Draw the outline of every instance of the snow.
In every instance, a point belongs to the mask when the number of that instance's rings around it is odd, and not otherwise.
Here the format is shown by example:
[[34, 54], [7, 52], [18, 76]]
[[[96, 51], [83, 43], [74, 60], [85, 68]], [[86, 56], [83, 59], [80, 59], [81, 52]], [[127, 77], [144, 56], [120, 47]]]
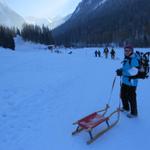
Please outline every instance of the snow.
[[94, 9], [95, 10], [96, 9], [106, 2], [108, 0], [102, 0], [98, 3], [99, 4], [95, 6]]
[[46, 17], [41, 18], [31, 17], [33, 16], [29, 16], [24, 18], [26, 19], [25, 20], [27, 24], [31, 24], [40, 26], [41, 28], [44, 24], [46, 26], [50, 26], [51, 22], [52, 24], [52, 20], [50, 20], [50, 19]]
[[77, 14], [80, 10], [81, 9], [80, 6], [80, 4], [76, 9], [74, 13], [75, 14]]
[[[149, 118], [150, 110], [150, 102], [148, 99], [150, 96], [149, 90], [150, 80], [140, 80], [137, 91], [138, 101], [139, 117], [134, 119], [128, 119], [125, 114], [122, 113], [118, 124], [108, 132], [98, 139], [92, 144], [87, 146], [86, 142], [89, 138], [88, 133], [83, 132], [76, 136], [72, 136], [71, 133], [76, 127], [71, 124], [75, 121], [90, 113], [105, 107], [105, 105], [108, 101], [112, 84], [115, 74], [115, 70], [121, 66], [120, 63], [123, 57], [122, 48], [117, 48], [117, 59], [115, 60], [94, 57], [94, 51], [98, 48], [68, 49], [60, 49], [61, 53], [52, 53], [46, 49], [44, 45], [36, 45], [32, 43], [24, 42], [18, 38], [16, 40], [17, 45], [15, 51], [0, 48], [0, 131], [0, 150], [58, 150], [63, 149], [70, 150], [97, 150], [101, 149], [106, 150], [114, 150], [119, 148], [122, 150], [137, 150], [146, 149], [149, 145], [150, 134], [149, 133], [150, 122]], [[117, 78], [111, 100], [111, 112], [118, 106], [119, 98], [119, 86], [120, 80]], [[70, 51], [74, 52], [70, 55], [67, 53]], [[146, 49], [140, 49], [144, 51]]]

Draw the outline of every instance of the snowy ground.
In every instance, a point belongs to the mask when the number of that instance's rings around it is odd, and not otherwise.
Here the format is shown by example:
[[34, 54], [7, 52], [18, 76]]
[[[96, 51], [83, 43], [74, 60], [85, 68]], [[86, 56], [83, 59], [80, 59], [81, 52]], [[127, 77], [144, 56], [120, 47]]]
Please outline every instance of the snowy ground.
[[[90, 145], [86, 145], [86, 142], [89, 138], [88, 133], [84, 132], [76, 136], [72, 137], [71, 133], [75, 128], [72, 123], [82, 117], [90, 113], [103, 108], [108, 101], [112, 83], [115, 75], [115, 70], [120, 67], [120, 63], [123, 57], [121, 48], [117, 49], [118, 58], [114, 60], [102, 58], [95, 58], [93, 53], [96, 48], [74, 49], [70, 49], [73, 51], [72, 55], [67, 54], [70, 50], [61, 49], [62, 53], [60, 54], [52, 53], [44, 48], [44, 46], [25, 43], [20, 40], [17, 43], [16, 51], [5, 50], [0, 47], [0, 129], [0, 150], [58, 150], [62, 149], [69, 150], [100, 150], [113, 150], [117, 149], [126, 150], [145, 150], [149, 147], [150, 131], [150, 121], [149, 117], [150, 111], [150, 94], [149, 92], [150, 80], [140, 80], [137, 91], [138, 99], [139, 117], [135, 119], [128, 119], [125, 114], [121, 114], [120, 122], [111, 130]], [[119, 96], [119, 78], [117, 78], [111, 101], [111, 109], [113, 110], [118, 106]]]

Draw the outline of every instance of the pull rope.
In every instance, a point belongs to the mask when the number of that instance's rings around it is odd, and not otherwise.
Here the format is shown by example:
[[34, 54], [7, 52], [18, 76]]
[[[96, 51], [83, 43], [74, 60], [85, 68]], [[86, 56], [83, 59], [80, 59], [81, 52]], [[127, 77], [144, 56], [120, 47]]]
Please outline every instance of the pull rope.
[[[97, 111], [99, 112], [103, 111], [105, 112], [101, 115], [104, 116], [107, 112], [107, 110], [111, 107], [109, 106], [111, 101], [112, 95], [114, 88], [117, 76], [115, 75], [112, 85], [109, 97], [108, 102], [106, 105], [106, 108], [102, 109], [104, 110]], [[119, 102], [117, 110], [112, 113], [117, 112], [118, 112], [118, 121], [120, 117], [120, 113], [121, 101], [119, 97]], [[121, 86], [121, 76], [120, 78], [120, 88]], [[120, 89], [121, 91], [121, 88]]]
[[121, 88], [122, 84], [121, 79], [121, 75], [120, 78], [120, 88], [119, 101], [119, 110], [121, 107]]
[[110, 104], [113, 91], [116, 79], [117, 76], [115, 76], [113, 81], [111, 90], [108, 101], [108, 107], [109, 105]]
[[[111, 91], [110, 94], [108, 101], [108, 102], [106, 105], [107, 110], [110, 106], [109, 107], [112, 97], [112, 95], [114, 88], [117, 76], [117, 74], [114, 78], [112, 85]], [[120, 111], [121, 105], [120, 92], [121, 94], [121, 83], [122, 85], [121, 80], [121, 76], [120, 79], [120, 89], [119, 98], [118, 109], [117, 107], [118, 111]]]
[[[114, 88], [117, 76], [118, 75], [115, 75], [112, 85], [109, 97], [108, 102], [106, 105], [106, 108], [102, 110], [104, 111], [102, 115], [102, 116], [106, 116], [104, 115], [108, 112], [106, 111], [111, 107], [109, 106], [111, 101], [112, 95]], [[117, 123], [120, 119], [120, 113], [121, 101], [119, 97], [119, 103], [117, 109], [110, 114], [109, 117], [110, 118], [113, 114], [117, 113], [118, 114], [117, 121], [116, 121]], [[121, 77], [120, 79], [120, 87], [121, 85]]]

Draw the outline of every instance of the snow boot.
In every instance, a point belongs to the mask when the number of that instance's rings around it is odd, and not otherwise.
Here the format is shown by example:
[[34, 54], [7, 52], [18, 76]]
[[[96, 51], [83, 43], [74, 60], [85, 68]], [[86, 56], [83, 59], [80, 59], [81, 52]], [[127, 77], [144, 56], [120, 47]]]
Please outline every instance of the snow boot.
[[120, 107], [120, 111], [123, 112], [128, 112], [130, 111], [122, 107], [121, 109]]
[[127, 113], [127, 117], [130, 118], [136, 118], [137, 116], [138, 115], [134, 115], [129, 113], [128, 115]]

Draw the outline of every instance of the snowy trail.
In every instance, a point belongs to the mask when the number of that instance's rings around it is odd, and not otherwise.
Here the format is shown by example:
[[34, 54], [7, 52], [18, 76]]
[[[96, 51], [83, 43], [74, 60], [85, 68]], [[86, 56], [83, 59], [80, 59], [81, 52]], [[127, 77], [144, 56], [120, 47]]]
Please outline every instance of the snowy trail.
[[[111, 59], [106, 60], [103, 58], [97, 59], [92, 56], [93, 49], [86, 54], [81, 51], [76, 52], [71, 55], [63, 54], [58, 55], [49, 53], [48, 51], [40, 51], [36, 52], [32, 51], [25, 52], [19, 51], [14, 53], [10, 52], [2, 52], [0, 58], [0, 70], [1, 74], [0, 83], [1, 83], [0, 90], [0, 150], [50, 150], [68, 149], [77, 150], [88, 149], [97, 150], [100, 148], [106, 150], [120, 148], [123, 150], [140, 150], [149, 145], [150, 134], [148, 134], [150, 125], [149, 116], [150, 111], [149, 109], [150, 103], [148, 99], [150, 96], [148, 89], [150, 84], [150, 80], [142, 81], [139, 84], [138, 92], [139, 118], [132, 120], [126, 118], [125, 114], [121, 114], [120, 123], [109, 132], [89, 146], [85, 144], [89, 137], [89, 136], [85, 131], [78, 136], [72, 137], [71, 134], [75, 127], [71, 124], [78, 119], [92, 112], [100, 109], [104, 107], [108, 100], [113, 79], [115, 74], [114, 70], [120, 66], [120, 60], [115, 61], [109, 60]], [[111, 104], [113, 109], [118, 105], [119, 79], [117, 78], [114, 91], [113, 92]]]

